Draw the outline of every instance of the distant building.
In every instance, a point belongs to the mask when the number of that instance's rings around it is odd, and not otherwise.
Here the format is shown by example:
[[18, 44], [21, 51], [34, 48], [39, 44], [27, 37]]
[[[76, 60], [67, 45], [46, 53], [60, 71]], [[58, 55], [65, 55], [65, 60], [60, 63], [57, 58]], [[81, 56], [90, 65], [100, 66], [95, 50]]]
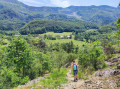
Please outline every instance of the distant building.
[[62, 39], [65, 37], [63, 36], [59, 37]]
[[72, 36], [66, 36], [67, 39], [72, 39]]
[[41, 35], [39, 34], [35, 37], [39, 37]]
[[72, 37], [70, 36], [65, 37], [68, 39], [69, 39]]
[[39, 34], [38, 33], [37, 37], [45, 37], [43, 35]]
[[21, 36], [19, 34], [15, 34], [15, 37]]

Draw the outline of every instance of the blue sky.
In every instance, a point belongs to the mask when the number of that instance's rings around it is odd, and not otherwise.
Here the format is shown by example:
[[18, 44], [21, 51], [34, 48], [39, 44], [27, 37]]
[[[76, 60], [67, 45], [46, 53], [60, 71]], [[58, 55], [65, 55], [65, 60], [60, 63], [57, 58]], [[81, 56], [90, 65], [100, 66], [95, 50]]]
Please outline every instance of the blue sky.
[[107, 5], [115, 7], [117, 7], [119, 2], [120, 2], [120, 0], [17, 0], [20, 1], [28, 5], [33, 6], [39, 7], [42, 6], [51, 6], [55, 7], [53, 6], [58, 7], [67, 7], [72, 5], [77, 6], [84, 6], [97, 5], [95, 6], [103, 5]]

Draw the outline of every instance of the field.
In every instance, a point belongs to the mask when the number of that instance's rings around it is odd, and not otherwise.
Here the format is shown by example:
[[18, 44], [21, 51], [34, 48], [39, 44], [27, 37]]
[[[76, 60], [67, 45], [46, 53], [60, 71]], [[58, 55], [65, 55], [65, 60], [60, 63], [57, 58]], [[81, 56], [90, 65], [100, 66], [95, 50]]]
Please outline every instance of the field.
[[78, 46], [76, 45], [81, 46], [86, 42], [78, 41], [77, 41], [73, 39], [58, 39], [56, 40], [45, 40], [48, 45], [50, 45], [52, 42], [52, 44], [55, 43], [67, 43], [72, 41], [74, 44], [74, 45]]
[[[45, 40], [48, 45], [56, 43], [67, 43], [72, 41], [74, 44], [75, 45], [76, 45], [80, 46], [84, 44], [86, 42], [79, 41], [72, 39], [63, 39], [49, 40], [47, 39]], [[49, 33], [45, 33], [41, 35], [50, 35], [54, 37], [59, 36], [68, 36], [72, 34], [72, 32], [66, 32], [60, 33], [48, 32]], [[74, 38], [73, 35], [72, 38]]]
[[58, 33], [50, 32], [48, 32], [41, 35], [52, 35], [53, 37], [58, 36], [68, 36], [72, 34], [72, 32], [68, 32]]

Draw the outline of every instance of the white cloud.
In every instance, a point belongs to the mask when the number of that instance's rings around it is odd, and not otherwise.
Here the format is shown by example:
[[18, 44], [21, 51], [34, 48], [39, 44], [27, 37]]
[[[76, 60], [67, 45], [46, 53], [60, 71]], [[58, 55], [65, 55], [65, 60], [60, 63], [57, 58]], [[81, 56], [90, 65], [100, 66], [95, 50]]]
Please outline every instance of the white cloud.
[[98, 5], [104, 5], [117, 6], [119, 2], [119, 0], [18, 0], [28, 5], [33, 6], [38, 6], [36, 7], [45, 6], [52, 6], [63, 7], [67, 7], [71, 5], [79, 6], [83, 6]]
[[56, 6], [61, 7], [66, 7], [70, 6], [70, 2], [67, 0], [51, 0], [51, 3]]

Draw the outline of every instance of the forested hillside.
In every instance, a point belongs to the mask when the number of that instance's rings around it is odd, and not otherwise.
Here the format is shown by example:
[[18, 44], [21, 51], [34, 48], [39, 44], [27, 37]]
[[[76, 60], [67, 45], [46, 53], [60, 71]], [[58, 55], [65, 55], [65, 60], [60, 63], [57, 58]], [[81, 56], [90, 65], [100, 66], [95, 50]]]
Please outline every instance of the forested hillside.
[[14, 30], [19, 29], [28, 22], [34, 20], [42, 20], [40, 19], [49, 20], [57, 20], [76, 21], [76, 19], [80, 19], [97, 23], [101, 25], [106, 25], [110, 24], [114, 25], [114, 22], [120, 14], [120, 9], [115, 7], [105, 6], [71, 6], [66, 8], [56, 7], [36, 7], [28, 6], [17, 0], [0, 0], [0, 21], [2, 24], [0, 26], [1, 27], [0, 30]]
[[108, 24], [116, 20], [117, 18], [120, 14], [119, 12], [120, 10], [119, 8], [112, 7], [103, 5], [104, 6], [85, 6], [87, 7], [83, 6], [72, 6], [67, 8], [70, 9], [72, 12], [73, 14], [73, 11], [77, 13], [77, 15], [81, 16], [81, 19], [88, 21], [90, 21], [98, 23], [104, 25]]
[[82, 20], [75, 22], [61, 21], [57, 21], [49, 20], [51, 21], [47, 20], [41, 20], [43, 21], [39, 20], [35, 20], [37, 21], [32, 21], [27, 24], [23, 27], [21, 28], [20, 33], [25, 35], [28, 34], [40, 34], [48, 32], [62, 33], [63, 32], [77, 32], [75, 31], [80, 32], [84, 32], [85, 30], [92, 29], [99, 29], [99, 26], [98, 25], [91, 22], [81, 21]]

